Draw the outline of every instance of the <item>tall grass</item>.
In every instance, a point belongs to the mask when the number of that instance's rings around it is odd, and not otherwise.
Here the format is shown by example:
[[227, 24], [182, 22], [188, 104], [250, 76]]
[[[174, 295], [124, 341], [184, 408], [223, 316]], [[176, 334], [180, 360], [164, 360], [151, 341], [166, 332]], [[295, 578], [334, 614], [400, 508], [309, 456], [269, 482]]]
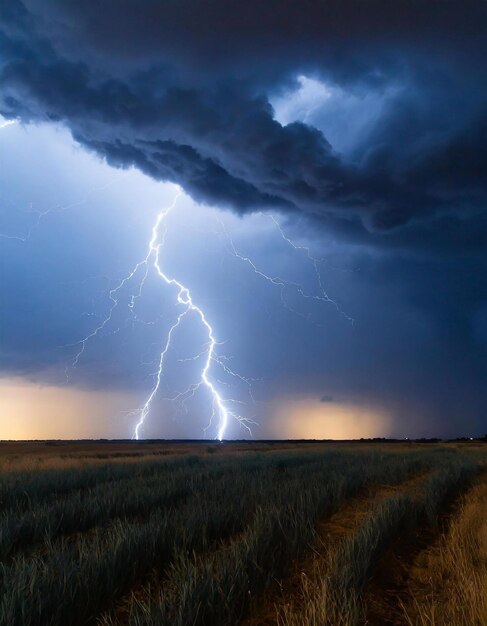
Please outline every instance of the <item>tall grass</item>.
[[[24, 482], [17, 485], [18, 499], [0, 515], [0, 560], [4, 560], [21, 548], [25, 548], [40, 541], [51, 540], [63, 534], [85, 531], [114, 519], [142, 516], [156, 508], [173, 505], [203, 487], [203, 482], [208, 481], [206, 488], [211, 488], [211, 480], [238, 471], [264, 471], [270, 469], [289, 472], [292, 468], [307, 467], [315, 463], [327, 462], [330, 466], [341, 458], [334, 452], [324, 455], [309, 454], [303, 455], [254, 455], [243, 460], [237, 465], [234, 459], [224, 457], [210, 462], [194, 457], [186, 460], [178, 459], [174, 462], [150, 463], [137, 467], [118, 467], [115, 472], [107, 472], [107, 468], [99, 468], [100, 472], [83, 472], [81, 478], [75, 471], [75, 479], [64, 473], [44, 476], [33, 482], [30, 476], [24, 476]], [[57, 499], [43, 499], [43, 481], [49, 481], [53, 477], [52, 489]], [[76, 482], [78, 488], [64, 493], [64, 497], [59, 497], [65, 488], [74, 484], [73, 480], [83, 478], [84, 483]], [[24, 499], [34, 484], [41, 487], [34, 498]], [[91, 483], [96, 475], [100, 479], [93, 487]], [[412, 459], [404, 459], [408, 464]]]
[[361, 594], [371, 569], [391, 540], [404, 526], [412, 527], [421, 521], [431, 525], [436, 523], [439, 508], [445, 500], [467, 483], [480, 469], [479, 465], [468, 460], [458, 460], [437, 470], [425, 480], [419, 494], [400, 493], [373, 505], [369, 515], [353, 535], [342, 542], [337, 549], [329, 551], [317, 564], [314, 580], [304, 579], [301, 598], [297, 604], [280, 607], [278, 619], [280, 626], [353, 626], [365, 620]]
[[425, 460], [415, 457], [375, 457], [361, 458], [357, 454], [342, 458], [342, 464], [326, 477], [320, 472], [297, 477], [287, 485], [285, 490], [274, 487], [267, 500], [245, 532], [234, 541], [203, 555], [181, 554], [166, 578], [163, 588], [155, 593], [151, 586], [133, 597], [128, 605], [129, 623], [134, 626], [149, 625], [226, 625], [235, 624], [246, 611], [250, 597], [262, 590], [277, 576], [282, 573], [293, 559], [297, 558], [308, 548], [314, 537], [314, 526], [317, 518], [335, 511], [346, 498], [356, 493], [366, 485], [374, 482], [391, 483], [399, 482], [424, 465]]
[[413, 588], [408, 601], [403, 605], [405, 620], [410, 626], [442, 626], [448, 624], [459, 626], [485, 626], [487, 622], [487, 519], [485, 505], [487, 501], [487, 481], [485, 477], [483, 482], [478, 485], [465, 497], [457, 514], [452, 521], [446, 535], [441, 538], [440, 542], [429, 550], [422, 560], [422, 567], [417, 567], [413, 581]]
[[143, 460], [137, 463], [108, 463], [85, 467], [48, 469], [27, 471], [11, 472], [0, 474], [0, 506], [3, 512], [12, 507], [18, 510], [25, 508], [33, 508], [39, 503], [47, 500], [52, 501], [72, 491], [90, 488], [100, 484], [123, 480], [136, 477], [148, 477], [152, 475], [168, 473], [182, 467], [191, 467], [195, 468], [206, 463], [201, 457], [192, 456], [182, 458], [172, 459]]
[[[5, 560], [0, 566], [0, 624], [11, 626], [75, 626], [93, 622], [103, 613], [105, 623], [117, 623], [119, 614], [114, 609], [123, 605], [127, 621], [134, 625], [233, 625], [246, 613], [250, 598], [258, 596], [274, 577], [284, 575], [292, 560], [300, 557], [314, 541], [316, 521], [338, 509], [346, 498], [373, 484], [395, 484], [424, 469], [454, 462], [457, 453], [433, 450], [396, 454], [378, 450], [336, 451], [292, 451], [236, 456], [192, 457], [61, 470], [48, 470], [0, 477], [0, 495], [4, 509], [0, 521], [0, 550]], [[428, 488], [428, 498], [431, 502], [449, 488], [452, 477], [445, 479], [444, 488], [433, 482]], [[353, 588], [364, 574], [362, 570], [354, 576]], [[371, 523], [369, 536], [380, 534]]]
[[[289, 468], [281, 454], [274, 458], [257, 456], [243, 461], [236, 459], [215, 459], [212, 463], [213, 474], [219, 469], [219, 477], [214, 480], [200, 480], [201, 465], [195, 466], [192, 480], [200, 483], [191, 498], [181, 507], [157, 510], [145, 518], [132, 521], [122, 520], [114, 523], [107, 529], [99, 529], [85, 537], [80, 535], [74, 543], [68, 540], [49, 542], [35, 558], [18, 557], [0, 569], [3, 591], [0, 607], [0, 624], [67, 624], [83, 623], [131, 584], [153, 568], [164, 568], [178, 550], [203, 550], [210, 542], [241, 530], [251, 518], [257, 505], [266, 501], [272, 493], [284, 489], [291, 478], [300, 481], [303, 474], [324, 469], [336, 462], [339, 454], [311, 455], [300, 458], [293, 454], [289, 458]], [[229, 494], [238, 494], [238, 498], [229, 499]]]
[[[117, 518], [141, 517], [156, 509], [175, 505], [189, 497], [201, 488], [214, 489], [214, 481], [225, 480], [238, 469], [227, 462], [183, 466], [179, 464], [168, 472], [166, 467], [162, 473], [155, 471], [145, 476], [138, 473], [133, 477], [122, 480], [103, 482], [87, 489], [67, 493], [64, 498], [46, 502], [42, 501], [27, 509], [11, 507], [0, 516], [0, 560], [4, 560], [19, 549], [40, 541], [52, 540], [63, 534], [85, 531], [99, 525], [104, 525]], [[245, 465], [249, 471], [260, 466], [257, 460], [253, 465], [250, 459]]]

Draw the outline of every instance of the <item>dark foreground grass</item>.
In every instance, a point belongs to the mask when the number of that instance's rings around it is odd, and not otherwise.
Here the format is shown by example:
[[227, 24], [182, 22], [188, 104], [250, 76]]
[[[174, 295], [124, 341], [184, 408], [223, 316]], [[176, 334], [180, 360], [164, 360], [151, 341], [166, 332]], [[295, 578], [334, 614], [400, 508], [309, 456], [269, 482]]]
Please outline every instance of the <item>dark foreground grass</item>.
[[[341, 464], [326, 473], [322, 471], [298, 477], [284, 492], [275, 489], [243, 534], [228, 544], [216, 546], [214, 550], [200, 555], [182, 554], [156, 591], [153, 584], [130, 599], [127, 607], [128, 623], [136, 625], [175, 624], [235, 624], [245, 614], [250, 598], [264, 588], [308, 548], [313, 539], [316, 520], [335, 511], [346, 498], [353, 495], [366, 486], [374, 483], [394, 484], [436, 462], [436, 453], [429, 458], [416, 454], [399, 456], [351, 455], [341, 457]], [[120, 623], [115, 620], [107, 623]]]
[[[427, 484], [422, 514], [433, 520], [436, 504], [457, 481], [458, 467], [468, 467], [455, 450], [435, 449], [396, 453], [369, 449], [343, 450], [326, 448], [322, 451], [295, 451], [235, 456], [194, 457], [99, 465], [95, 467], [47, 470], [0, 477], [3, 511], [0, 521], [0, 579], [1, 583], [0, 620], [1, 626], [106, 624], [157, 625], [235, 625], [247, 611], [250, 597], [256, 596], [277, 576], [283, 575], [294, 559], [301, 557], [313, 541], [316, 521], [337, 510], [346, 499], [372, 484], [397, 484], [417, 473], [431, 470], [444, 477]], [[349, 547], [349, 562], [362, 563], [349, 588], [357, 589], [386, 538], [385, 526], [393, 533], [412, 506], [402, 498], [380, 510], [376, 522], [369, 521], [368, 542], [357, 537], [358, 545]]]
[[420, 486], [419, 492], [412, 494], [400, 493], [379, 502], [372, 509], [369, 515], [352, 536], [342, 542], [336, 550], [330, 551], [329, 558], [322, 560], [315, 579], [303, 581], [302, 594], [298, 603], [285, 606], [280, 610], [279, 621], [280, 626], [352, 626], [368, 622], [361, 595], [372, 568], [390, 543], [400, 532], [421, 524], [427, 526], [436, 525], [438, 512], [444, 502], [467, 485], [481, 468], [480, 463], [466, 459], [456, 459], [436, 469]]

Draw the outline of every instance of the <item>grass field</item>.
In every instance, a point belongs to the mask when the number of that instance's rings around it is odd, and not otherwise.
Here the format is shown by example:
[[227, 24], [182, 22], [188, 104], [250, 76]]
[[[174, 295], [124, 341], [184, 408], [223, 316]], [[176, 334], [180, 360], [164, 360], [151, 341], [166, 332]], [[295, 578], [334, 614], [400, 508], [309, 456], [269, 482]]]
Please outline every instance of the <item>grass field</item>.
[[487, 444], [250, 443], [218, 444], [178, 443], [0, 443], [0, 499], [2, 505], [0, 523], [0, 624], [10, 626], [91, 624], [145, 626], [231, 625], [332, 626], [360, 624], [487, 625]]

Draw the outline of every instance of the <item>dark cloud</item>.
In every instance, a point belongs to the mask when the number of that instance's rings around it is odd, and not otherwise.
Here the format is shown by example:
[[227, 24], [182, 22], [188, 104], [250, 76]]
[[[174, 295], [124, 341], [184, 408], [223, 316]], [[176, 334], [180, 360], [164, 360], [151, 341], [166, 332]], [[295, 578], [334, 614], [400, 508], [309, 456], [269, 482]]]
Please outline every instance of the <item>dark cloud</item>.
[[334, 401], [334, 400], [333, 396], [329, 395], [324, 395], [320, 398], [320, 402], [325, 403], [329, 403]]
[[[429, 241], [432, 249], [453, 250], [483, 246], [486, 237], [485, 202], [487, 197], [485, 132], [487, 116], [485, 72], [487, 6], [480, 0], [459, 3], [410, 0], [343, 1], [267, 2], [190, 1], [170, 3], [113, 0], [102, 3], [49, 0], [10, 0], [0, 8], [0, 113], [25, 120], [51, 119], [67, 124], [76, 139], [118, 166], [134, 165], [157, 179], [180, 183], [197, 201], [229, 207], [241, 212], [270, 207], [309, 215], [333, 232], [381, 245], [397, 239], [399, 245], [415, 247]], [[294, 86], [296, 77], [304, 72], [339, 88], [345, 93], [383, 93], [393, 85], [396, 90], [349, 155], [337, 152], [320, 129], [298, 122], [281, 125], [274, 117], [270, 98]]]

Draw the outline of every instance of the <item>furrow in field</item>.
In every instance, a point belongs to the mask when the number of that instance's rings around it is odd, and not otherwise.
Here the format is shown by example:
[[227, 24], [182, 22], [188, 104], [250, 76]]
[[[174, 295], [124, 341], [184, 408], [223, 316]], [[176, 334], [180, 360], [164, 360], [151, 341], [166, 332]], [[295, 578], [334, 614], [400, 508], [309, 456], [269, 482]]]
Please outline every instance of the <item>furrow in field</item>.
[[[219, 505], [229, 512], [233, 510], [232, 521], [234, 533], [213, 532], [212, 536], [213, 542], [204, 549], [190, 553], [180, 546], [173, 563], [164, 563], [162, 568], [152, 571], [148, 579], [136, 585], [118, 601], [114, 609], [101, 616], [98, 623], [115, 624], [133, 623], [134, 615], [137, 622], [144, 617], [137, 616], [139, 606], [152, 602], [151, 597], [167, 591], [173, 596], [178, 594], [179, 588], [178, 577], [187, 578], [188, 573], [182, 573], [186, 565], [194, 576], [198, 576], [196, 561], [199, 565], [204, 560], [210, 563], [231, 551], [238, 545], [243, 544], [259, 525], [265, 509], [274, 507], [278, 501], [282, 506], [290, 497], [295, 497], [300, 487], [308, 481], [317, 483], [321, 479], [327, 479], [333, 490], [341, 488], [341, 482], [332, 463], [322, 462], [308, 464], [303, 467], [277, 467], [273, 477], [268, 470], [263, 478], [264, 482], [259, 489], [255, 489], [256, 485], [232, 483], [231, 489], [239, 497], [232, 497], [230, 491], [215, 500], [215, 513]], [[353, 471], [356, 459], [351, 461], [349, 469]], [[207, 530], [202, 526], [201, 533]]]
[[315, 538], [309, 552], [304, 559], [293, 565], [286, 578], [276, 581], [264, 596], [254, 598], [249, 615], [242, 623], [243, 626], [272, 626], [278, 623], [279, 617], [289, 606], [294, 613], [298, 614], [306, 600], [303, 590], [309, 587], [328, 568], [333, 557], [333, 552], [342, 541], [351, 536], [380, 501], [399, 493], [413, 493], [421, 484], [429, 472], [421, 471], [393, 485], [371, 485], [361, 493], [344, 503], [341, 508], [328, 518], [317, 521]]
[[[113, 480], [103, 480], [91, 487], [67, 492], [60, 498], [58, 493], [55, 500], [33, 500], [28, 507], [24, 501], [24, 492], [20, 491], [17, 506], [12, 506], [0, 515], [0, 561], [5, 562], [20, 550], [27, 551], [41, 542], [52, 541], [65, 535], [74, 535], [122, 519], [143, 518], [156, 509], [172, 506], [187, 499], [199, 489], [214, 490], [213, 481], [244, 471], [252, 473], [274, 469], [278, 471], [282, 464], [281, 454], [273, 454], [263, 458], [258, 455], [248, 456], [237, 464], [234, 457], [222, 457], [205, 461], [195, 460], [182, 465], [177, 463], [170, 466], [158, 465], [141, 468], [135, 474]], [[327, 461], [331, 466], [336, 461], [337, 454], [308, 455], [291, 455], [287, 460], [292, 467], [309, 467], [314, 463]]]
[[0, 516], [0, 562], [6, 561], [18, 552], [25, 552], [44, 542], [51, 542], [63, 536], [87, 532], [97, 527], [104, 526], [122, 518], [128, 522], [133, 518], [142, 520], [155, 510], [177, 506], [192, 496], [200, 489], [216, 489], [222, 480], [227, 480], [228, 475], [235, 473], [235, 469], [215, 464], [215, 466], [202, 467], [200, 472], [196, 473], [191, 469], [179, 469], [164, 475], [152, 475], [148, 477], [138, 477], [110, 483], [103, 483], [85, 491], [76, 491], [53, 503], [39, 503], [32, 509], [19, 511], [12, 509]]
[[[389, 495], [374, 503], [369, 512], [353, 532], [343, 537], [329, 553], [328, 559], [317, 560], [316, 574], [302, 580], [300, 596], [288, 604], [278, 608], [278, 623], [282, 626], [352, 626], [360, 624], [389, 624], [390, 612], [371, 613], [370, 597], [365, 604], [363, 592], [372, 571], [384, 573], [388, 546], [399, 537], [401, 541], [410, 534], [411, 530], [420, 525], [435, 525], [438, 512], [451, 497], [467, 485], [479, 471], [479, 464], [460, 459], [439, 467], [423, 480], [408, 490], [399, 488], [396, 494]], [[388, 588], [386, 583], [381, 589], [378, 598], [387, 594]]]
[[213, 626], [238, 623], [248, 609], [249, 598], [270, 585], [272, 580], [288, 568], [291, 561], [305, 551], [313, 537], [316, 519], [339, 508], [343, 502], [363, 489], [368, 484], [400, 481], [426, 464], [417, 457], [401, 458], [397, 457], [371, 458], [366, 463], [353, 458], [344, 458], [340, 471], [328, 476], [304, 476], [277, 498], [275, 492], [269, 492], [267, 500], [253, 521], [237, 540], [214, 551], [199, 555], [181, 554], [154, 594], [154, 589], [147, 589], [146, 597], [134, 596], [127, 611], [128, 618], [121, 620], [120, 614], [110, 620], [105, 617], [104, 624], [116, 624], [123, 623], [152, 626], [182, 626], [190, 623], [196, 625], [209, 624]]
[[[51, 543], [48, 550], [36, 558], [18, 557], [8, 566], [0, 566], [2, 593], [0, 605], [0, 623], [12, 626], [19, 624], [84, 624], [122, 595], [138, 581], [144, 579], [152, 569], [162, 570], [169, 565], [179, 551], [188, 552], [201, 551], [213, 541], [239, 531], [247, 524], [256, 506], [268, 501], [272, 497], [284, 498], [289, 480], [301, 485], [310, 472], [327, 472], [340, 461], [343, 465], [343, 455], [324, 453], [301, 455], [292, 454], [261, 457], [257, 456], [252, 460], [233, 459], [233, 468], [225, 466], [219, 486], [207, 484], [197, 490], [193, 500], [181, 509], [154, 512], [144, 521], [131, 523], [123, 520], [113, 523], [109, 528], [81, 537], [74, 543], [63, 541]], [[368, 464], [374, 455], [355, 454], [355, 465], [362, 466]]]
[[485, 593], [487, 586], [487, 522], [485, 517], [487, 500], [487, 473], [482, 472], [465, 494], [454, 494], [439, 511], [438, 523], [418, 526], [397, 540], [384, 556], [365, 590], [364, 601], [368, 623], [387, 624], [394, 626], [412, 625], [417, 626], [454, 624], [458, 626], [484, 626], [487, 622], [487, 604]]

